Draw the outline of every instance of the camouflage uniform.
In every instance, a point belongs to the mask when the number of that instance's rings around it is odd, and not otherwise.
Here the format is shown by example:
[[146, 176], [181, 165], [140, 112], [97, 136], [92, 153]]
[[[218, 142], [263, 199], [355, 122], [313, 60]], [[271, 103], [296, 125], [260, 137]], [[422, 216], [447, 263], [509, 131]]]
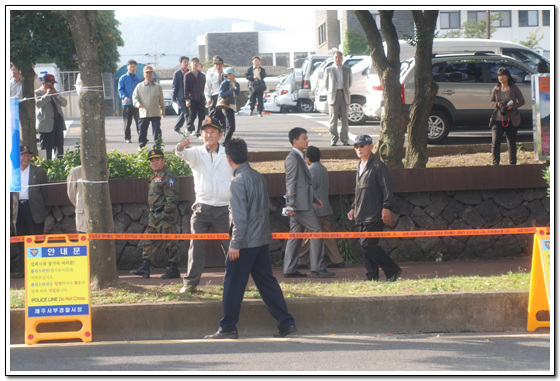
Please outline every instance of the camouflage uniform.
[[[177, 206], [179, 198], [179, 183], [177, 177], [166, 165], [160, 172], [152, 176], [149, 183], [148, 200], [148, 204], [150, 208], [148, 227], [147, 234], [176, 234]], [[169, 257], [169, 262], [178, 263], [179, 257], [177, 244], [175, 240], [146, 240], [143, 252], [142, 258], [147, 259], [153, 262], [156, 256], [163, 247], [166, 247]]]

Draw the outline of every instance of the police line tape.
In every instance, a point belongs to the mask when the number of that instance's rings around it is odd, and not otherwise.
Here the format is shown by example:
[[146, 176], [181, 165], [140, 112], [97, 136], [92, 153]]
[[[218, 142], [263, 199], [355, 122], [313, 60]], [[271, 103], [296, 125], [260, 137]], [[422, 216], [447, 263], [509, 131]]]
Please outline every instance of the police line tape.
[[[483, 229], [441, 230], [417, 231], [391, 231], [369, 232], [324, 232], [290, 233], [288, 232], [272, 233], [272, 239], [340, 239], [363, 238], [419, 238], [432, 237], [455, 236], [496, 235], [527, 234], [550, 234], [550, 227], [525, 227], [521, 228]], [[134, 240], [203, 240], [230, 239], [230, 235], [226, 233], [190, 234], [158, 234], [108, 233], [74, 233], [72, 234], [62, 234], [72, 240], [76, 240], [81, 236], [87, 236], [91, 239]], [[61, 236], [61, 234], [49, 234], [50, 235], [22, 236], [10, 237], [10, 243], [15, 243], [24, 242], [28, 236], [28, 242], [32, 242], [34, 236], [36, 241], [41, 241], [52, 236]]]

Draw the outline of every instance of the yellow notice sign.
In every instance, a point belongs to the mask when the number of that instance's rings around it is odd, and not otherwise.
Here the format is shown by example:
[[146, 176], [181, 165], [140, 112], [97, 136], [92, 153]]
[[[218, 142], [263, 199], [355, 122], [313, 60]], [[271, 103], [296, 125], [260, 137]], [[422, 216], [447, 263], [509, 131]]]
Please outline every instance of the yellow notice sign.
[[[78, 235], [78, 241], [70, 241], [67, 236], [31, 236], [25, 237], [25, 275], [26, 307], [25, 340], [26, 344], [33, 344], [42, 340], [51, 340], [77, 338], [87, 341], [92, 341], [90, 306], [90, 293], [89, 258], [88, 253], [89, 241], [86, 234]], [[38, 332], [37, 326], [42, 323], [55, 323], [77, 321], [83, 323], [80, 331], [58, 332]], [[38, 238], [45, 239], [39, 242]]]
[[540, 327], [550, 327], [550, 320], [541, 320], [537, 319], [537, 314], [541, 311], [550, 311], [550, 237], [543, 229], [539, 229], [535, 235], [534, 240], [530, 293], [529, 299], [527, 331], [534, 331]]

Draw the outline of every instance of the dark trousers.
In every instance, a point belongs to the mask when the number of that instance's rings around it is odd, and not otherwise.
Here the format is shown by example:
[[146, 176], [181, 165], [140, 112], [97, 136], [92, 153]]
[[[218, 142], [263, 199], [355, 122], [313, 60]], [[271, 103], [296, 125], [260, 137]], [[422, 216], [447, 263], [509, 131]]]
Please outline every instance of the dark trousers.
[[180, 108], [179, 112], [179, 116], [176, 123], [174, 127], [174, 130], [178, 131], [182, 128], [187, 119], [189, 112], [188, 108], [187, 108], [184, 100], [180, 101], [178, 101], [179, 107]]
[[221, 109], [217, 109], [216, 107], [219, 95], [213, 95], [212, 98], [212, 102], [209, 108], [209, 111], [208, 116], [213, 117], [219, 120], [221, 125], [224, 130], [225, 128], [226, 118], [225, 113]]
[[[361, 247], [362, 247], [367, 275], [368, 280], [379, 280], [379, 267], [381, 267], [387, 277], [394, 275], [400, 268], [379, 245], [379, 238], [360, 238]], [[371, 222], [358, 224], [359, 232], [372, 232], [383, 231], [384, 223], [381, 221], [377, 222]]]
[[194, 121], [198, 116], [198, 124], [196, 130], [196, 134], [199, 135], [202, 124], [205, 117], [205, 99], [206, 98], [202, 97], [198, 100], [191, 100], [191, 104], [189, 108], [189, 114], [187, 118], [187, 128], [190, 133], [195, 132]]
[[52, 132], [48, 133], [40, 133], [40, 145], [41, 149], [46, 150], [46, 159], [51, 161], [52, 157], [53, 148], [55, 152], [55, 158], [59, 158], [63, 156], [64, 152], [64, 120], [60, 117], [55, 117], [53, 128]]
[[223, 304], [224, 316], [220, 323], [220, 331], [225, 332], [237, 331], [236, 325], [239, 319], [241, 305], [248, 280], [250, 274], [253, 279], [263, 301], [273, 317], [278, 321], [277, 326], [280, 329], [284, 329], [294, 325], [294, 320], [287, 310], [287, 306], [280, 287], [274, 275], [273, 277], [268, 245], [260, 246], [261, 247], [241, 249], [239, 258], [234, 261], [229, 261], [229, 254], [226, 258], [226, 267], [224, 279]]
[[[29, 202], [19, 201], [18, 208], [18, 213], [16, 225], [16, 233], [18, 236], [29, 235], [40, 235], [44, 234], [44, 222], [40, 223], [35, 223], [32, 217]], [[25, 253], [24, 248], [24, 243], [18, 243], [18, 257], [15, 261], [15, 267], [19, 267], [19, 268], [23, 274], [24, 268], [24, 257]]]
[[139, 118], [139, 128], [140, 132], [139, 137], [139, 148], [145, 147], [148, 142], [147, 135], [148, 128], [150, 123], [152, 124], [152, 133], [154, 141], [154, 147], [160, 147], [161, 141], [158, 144], [158, 139], [161, 139], [161, 135], [162, 135], [160, 126], [161, 124], [161, 117], [156, 117]]
[[228, 142], [232, 137], [232, 136], [235, 131], [235, 111], [231, 109], [226, 109], [217, 111], [221, 114], [223, 111], [226, 115], [225, 119], [226, 119], [225, 123], [226, 129], [225, 135], [224, 144]]
[[139, 112], [138, 108], [137, 108], [132, 105], [124, 105], [123, 108], [124, 135], [124, 140], [131, 140], [131, 129], [130, 129], [132, 122], [132, 118], [135, 121], [137, 134], [139, 135]]
[[255, 102], [258, 101], [257, 107], [257, 111], [258, 113], [262, 113], [264, 109], [263, 98], [264, 92], [260, 91], [262, 92], [252, 92], [250, 98], [250, 111], [253, 111], [255, 107]]
[[516, 141], [517, 133], [517, 129], [510, 121], [507, 127], [502, 126], [502, 121], [496, 121], [492, 127], [492, 148], [493, 165], [500, 165], [500, 152], [501, 140], [505, 131], [506, 137], [510, 164], [515, 165], [517, 160], [516, 161], [517, 151]]

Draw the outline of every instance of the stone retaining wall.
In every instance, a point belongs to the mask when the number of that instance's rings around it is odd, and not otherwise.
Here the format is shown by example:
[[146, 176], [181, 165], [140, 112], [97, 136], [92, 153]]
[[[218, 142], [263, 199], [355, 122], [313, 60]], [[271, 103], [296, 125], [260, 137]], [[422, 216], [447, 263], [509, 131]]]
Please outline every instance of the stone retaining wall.
[[[396, 207], [393, 213], [393, 226], [386, 229], [399, 231], [525, 227], [530, 226], [548, 226], [550, 222], [550, 201], [544, 188], [530, 189], [396, 193]], [[401, 238], [381, 239], [381, 244], [395, 261], [415, 261], [487, 259], [501, 259], [532, 255], [532, 234], [518, 235], [455, 237]], [[113, 204], [114, 229], [118, 233], [144, 233], [148, 222], [148, 208], [145, 203]], [[74, 206], [52, 206], [45, 224], [46, 234], [75, 233]], [[142, 240], [116, 240], [115, 244], [119, 270], [138, 267], [142, 251]], [[345, 218], [352, 196], [345, 195], [330, 197], [334, 213], [332, 223], [332, 231], [347, 231], [354, 226]], [[272, 198], [270, 203], [271, 223], [273, 232], [285, 232], [289, 230], [289, 220], [280, 214], [285, 201], [281, 198]], [[180, 202], [179, 209], [178, 233], [190, 233], [190, 202]], [[216, 242], [208, 242], [208, 253], [207, 266], [223, 266], [223, 255]], [[273, 263], [281, 264], [286, 241], [274, 240], [270, 247]], [[187, 242], [179, 241], [181, 267], [187, 266]], [[354, 260], [362, 261], [361, 247], [355, 238], [351, 243]], [[162, 267], [166, 265], [165, 254], [161, 253], [155, 264]]]

